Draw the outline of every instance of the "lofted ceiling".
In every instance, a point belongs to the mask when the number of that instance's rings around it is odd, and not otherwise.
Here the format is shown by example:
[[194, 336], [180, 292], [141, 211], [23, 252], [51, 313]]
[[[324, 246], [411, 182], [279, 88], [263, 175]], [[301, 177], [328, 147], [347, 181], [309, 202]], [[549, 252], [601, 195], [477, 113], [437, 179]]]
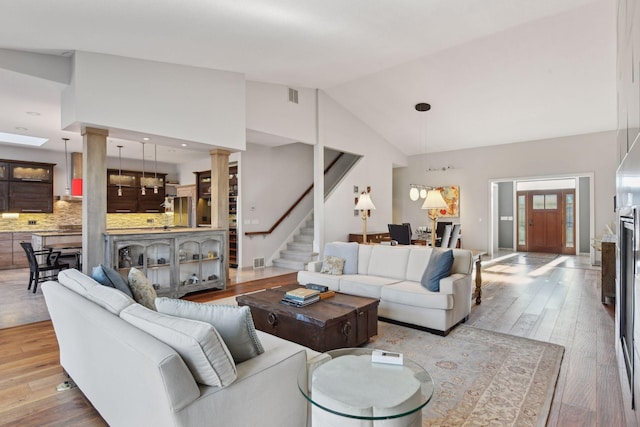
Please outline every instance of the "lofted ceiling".
[[[401, 0], [397, 1], [365, 0], [153, 0], [58, 0], [54, 2], [22, 0], [0, 4], [0, 48], [66, 56], [80, 50], [245, 73], [248, 80], [322, 89], [406, 155], [533, 140], [611, 130], [616, 129], [616, 2], [612, 0]], [[63, 85], [0, 69], [0, 132], [23, 133], [50, 139], [44, 149], [63, 150], [62, 137], [71, 138], [70, 151], [81, 151], [81, 136], [60, 129], [60, 93]], [[198, 152], [168, 143], [158, 146], [158, 161], [181, 162], [201, 156]], [[116, 140], [108, 146], [108, 155], [117, 156], [116, 143], [124, 143], [123, 156], [138, 157], [140, 143]], [[290, 141], [248, 130], [247, 141], [272, 145]], [[413, 109], [418, 101], [433, 104], [430, 112], [418, 113]]]

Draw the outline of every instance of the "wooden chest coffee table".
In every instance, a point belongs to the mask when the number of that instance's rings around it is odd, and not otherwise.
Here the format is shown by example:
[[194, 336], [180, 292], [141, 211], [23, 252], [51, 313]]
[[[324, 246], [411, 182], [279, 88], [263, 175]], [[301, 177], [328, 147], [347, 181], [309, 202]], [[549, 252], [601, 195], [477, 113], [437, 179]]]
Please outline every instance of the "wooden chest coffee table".
[[321, 352], [339, 348], [354, 347], [364, 344], [373, 336], [377, 334], [377, 309], [379, 301], [376, 299], [337, 293], [331, 297], [301, 308], [290, 306], [280, 302], [286, 291], [301, 287], [297, 284], [293, 284], [249, 294], [238, 296], [236, 300], [240, 306], [246, 305], [250, 307], [255, 327], [260, 330], [297, 343]]

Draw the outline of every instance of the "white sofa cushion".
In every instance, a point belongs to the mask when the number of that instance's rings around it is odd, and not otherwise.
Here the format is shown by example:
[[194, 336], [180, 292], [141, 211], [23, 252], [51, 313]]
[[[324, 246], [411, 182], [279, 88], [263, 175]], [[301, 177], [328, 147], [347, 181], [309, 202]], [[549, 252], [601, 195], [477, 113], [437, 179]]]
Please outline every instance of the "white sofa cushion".
[[424, 246], [416, 246], [411, 248], [406, 273], [406, 280], [417, 282], [420, 282], [423, 274], [429, 262], [430, 257], [433, 250], [432, 248]]
[[381, 298], [386, 301], [410, 306], [448, 310], [453, 308], [454, 304], [454, 300], [453, 295], [439, 292], [431, 292], [424, 288], [420, 282], [407, 281], [404, 281], [381, 288]]
[[351, 275], [346, 277], [344, 275], [340, 283], [340, 292], [360, 296], [380, 299], [381, 295], [381, 288], [399, 281], [397, 280], [384, 277], [360, 275]]
[[299, 284], [306, 285], [312, 283], [327, 286], [331, 290], [336, 291], [340, 291], [340, 281], [345, 278], [358, 275], [331, 275], [318, 272], [308, 271], [298, 271], [297, 280]]
[[214, 304], [203, 304], [190, 301], [167, 298], [156, 298], [155, 304], [159, 313], [206, 322], [212, 325], [222, 338], [236, 363], [240, 363], [263, 353], [264, 349], [257, 335], [249, 307]]
[[115, 315], [119, 315], [122, 310], [136, 302], [133, 299], [118, 289], [105, 286], [93, 286], [88, 289], [87, 293], [85, 296], [87, 299], [99, 305]]
[[368, 270], [369, 268], [369, 263], [372, 250], [374, 246], [373, 245], [359, 244], [358, 253], [358, 274], [365, 275], [369, 274]]
[[67, 288], [85, 297], [89, 289], [96, 286], [102, 286], [100, 283], [76, 269], [66, 269], [58, 272], [58, 282]]
[[368, 274], [370, 275], [384, 277], [399, 280], [405, 280], [410, 248], [408, 247], [377, 245], [372, 247], [371, 255], [369, 259]]
[[342, 274], [358, 274], [358, 242], [333, 242], [325, 244], [324, 257], [333, 256], [341, 258], [345, 260]]
[[230, 384], [236, 379], [237, 373], [231, 354], [220, 336], [213, 326], [205, 322], [171, 316], [156, 312], [138, 304], [132, 304], [119, 314], [122, 319], [148, 333], [173, 348], [182, 358], [198, 383], [213, 386], [226, 386]]

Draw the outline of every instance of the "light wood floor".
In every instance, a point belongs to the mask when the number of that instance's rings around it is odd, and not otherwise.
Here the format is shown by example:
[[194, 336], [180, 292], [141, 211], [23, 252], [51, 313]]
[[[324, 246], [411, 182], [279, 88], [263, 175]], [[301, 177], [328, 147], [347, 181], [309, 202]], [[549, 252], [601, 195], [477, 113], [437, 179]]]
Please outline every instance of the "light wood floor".
[[[548, 426], [626, 426], [615, 359], [613, 305], [600, 304], [600, 270], [590, 266], [587, 257], [558, 257], [541, 254], [509, 254], [503, 259], [498, 258], [483, 264], [483, 303], [477, 307], [474, 303], [468, 324], [477, 327], [562, 344], [566, 349], [550, 415]], [[105, 426], [103, 422], [77, 389], [58, 393], [54, 387], [65, 379], [58, 362], [58, 350], [50, 321], [0, 330], [0, 426]], [[229, 286], [227, 291], [189, 296], [191, 300], [201, 301], [251, 291], [288, 282], [296, 275], [288, 274], [279, 279], [263, 277], [257, 282], [243, 282]], [[9, 276], [0, 270], [0, 285], [4, 291]], [[0, 305], [0, 312], [10, 311], [3, 296]]]

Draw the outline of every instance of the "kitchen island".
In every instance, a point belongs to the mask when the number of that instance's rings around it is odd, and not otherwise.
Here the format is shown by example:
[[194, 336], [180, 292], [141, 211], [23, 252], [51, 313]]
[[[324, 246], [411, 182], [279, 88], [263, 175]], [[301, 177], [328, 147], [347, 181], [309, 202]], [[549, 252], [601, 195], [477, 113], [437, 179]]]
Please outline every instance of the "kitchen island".
[[133, 229], [111, 230], [104, 233], [105, 255], [105, 264], [116, 269], [126, 278], [131, 268], [136, 268], [142, 271], [151, 282], [159, 296], [166, 296], [176, 298], [191, 292], [214, 289], [225, 289], [227, 270], [226, 266], [227, 230], [211, 228], [170, 228], [166, 229]]

